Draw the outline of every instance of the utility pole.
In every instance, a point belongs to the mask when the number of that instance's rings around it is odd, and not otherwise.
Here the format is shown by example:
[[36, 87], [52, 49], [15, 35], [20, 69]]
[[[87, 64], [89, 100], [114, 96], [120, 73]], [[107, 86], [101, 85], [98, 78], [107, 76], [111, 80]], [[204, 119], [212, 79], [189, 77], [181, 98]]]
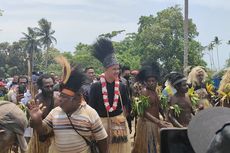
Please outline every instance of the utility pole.
[[184, 57], [183, 68], [185, 71], [186, 67], [188, 67], [188, 48], [189, 44], [188, 39], [188, 0], [184, 0]]

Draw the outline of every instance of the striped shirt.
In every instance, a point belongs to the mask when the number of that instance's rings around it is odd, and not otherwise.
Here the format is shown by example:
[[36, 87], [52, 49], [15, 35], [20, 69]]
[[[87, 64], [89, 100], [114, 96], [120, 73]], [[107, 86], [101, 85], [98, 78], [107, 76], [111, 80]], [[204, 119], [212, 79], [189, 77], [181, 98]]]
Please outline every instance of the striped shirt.
[[[54, 108], [49, 114], [43, 121], [43, 126], [46, 132], [44, 133], [48, 133], [52, 131], [54, 132], [55, 143], [56, 149], [58, 152], [65, 153], [79, 153], [88, 152], [86, 151], [90, 149], [89, 148], [84, 139], [75, 131], [71, 125], [66, 113], [59, 107]], [[97, 140], [101, 140], [107, 138], [107, 134], [98, 115], [95, 110], [88, 105], [84, 102], [70, 117], [71, 120], [75, 128], [78, 132], [89, 140], [93, 139]]]

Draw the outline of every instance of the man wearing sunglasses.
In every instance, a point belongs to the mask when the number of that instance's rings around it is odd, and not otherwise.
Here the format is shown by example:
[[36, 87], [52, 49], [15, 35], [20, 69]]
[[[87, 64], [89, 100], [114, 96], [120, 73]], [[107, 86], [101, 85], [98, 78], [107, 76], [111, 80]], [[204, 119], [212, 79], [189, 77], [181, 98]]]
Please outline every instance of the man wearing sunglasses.
[[54, 133], [54, 150], [61, 153], [91, 153], [91, 146], [86, 142], [94, 140], [97, 142], [100, 153], [107, 153], [107, 144], [106, 146], [107, 138], [107, 134], [97, 113], [97, 112], [88, 105], [86, 103], [82, 95], [81, 88], [85, 80], [83, 73], [76, 70], [73, 70], [69, 76], [62, 78], [68, 78], [63, 80], [60, 86], [60, 95], [59, 97], [60, 105], [52, 110], [46, 117], [46, 118], [42, 120], [42, 110], [45, 109], [43, 106], [31, 105], [29, 110], [33, 126], [39, 135]]

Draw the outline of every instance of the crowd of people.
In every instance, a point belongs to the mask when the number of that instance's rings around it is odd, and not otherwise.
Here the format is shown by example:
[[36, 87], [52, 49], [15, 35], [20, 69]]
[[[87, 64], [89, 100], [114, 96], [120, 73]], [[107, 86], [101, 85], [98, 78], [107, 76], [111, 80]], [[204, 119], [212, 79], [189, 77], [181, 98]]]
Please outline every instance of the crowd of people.
[[[0, 103], [0, 153], [14, 152], [29, 153], [93, 153], [97, 152], [104, 153], [160, 153], [160, 139], [159, 130], [162, 128], [169, 128], [173, 127], [182, 128], [188, 127], [189, 123], [195, 115], [202, 110], [212, 107], [230, 107], [230, 70], [226, 71], [220, 83], [219, 88], [214, 86], [208, 78], [205, 68], [198, 66], [191, 68], [185, 75], [179, 72], [173, 71], [165, 76], [161, 76], [160, 68], [158, 64], [154, 62], [143, 64], [140, 70], [132, 70], [127, 66], [121, 66], [116, 59], [112, 42], [108, 39], [104, 38], [99, 38], [93, 45], [93, 50], [92, 55], [101, 62], [104, 68], [104, 72], [97, 77], [93, 67], [88, 67], [83, 71], [78, 68], [72, 68], [66, 59], [63, 56], [57, 57], [57, 61], [63, 66], [63, 75], [59, 77], [53, 73], [48, 74], [34, 73], [31, 78], [27, 76], [14, 76], [12, 80], [8, 81], [0, 80], [0, 96], [3, 97]], [[131, 143], [131, 133], [134, 133], [134, 144]], [[29, 85], [34, 86], [34, 88], [29, 88]]]

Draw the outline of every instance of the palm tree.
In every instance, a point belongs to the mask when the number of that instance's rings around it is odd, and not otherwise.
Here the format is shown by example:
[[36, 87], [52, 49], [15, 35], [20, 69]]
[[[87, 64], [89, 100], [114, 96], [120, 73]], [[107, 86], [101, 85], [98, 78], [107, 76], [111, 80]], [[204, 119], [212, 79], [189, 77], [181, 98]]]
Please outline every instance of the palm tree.
[[17, 66], [11, 66], [7, 64], [2, 65], [0, 66], [0, 70], [1, 74], [0, 72], [0, 77], [7, 78], [12, 76], [18, 73], [19, 71], [19, 70]]
[[219, 57], [218, 47], [221, 43], [221, 39], [220, 41], [216, 35], [213, 42], [216, 47], [216, 49], [217, 53], [216, 51], [217, 55], [218, 67], [219, 71], [220, 70]]
[[3, 14], [3, 10], [0, 9], [0, 16], [4, 15]]
[[39, 42], [37, 38], [37, 34], [34, 29], [35, 28], [28, 27], [28, 34], [23, 32], [24, 37], [22, 38], [21, 39], [23, 43], [24, 41], [25, 45], [25, 50], [26, 50], [28, 54], [27, 53], [28, 63], [28, 76], [31, 76], [32, 70], [33, 72], [34, 53], [38, 51], [38, 47], [40, 47], [40, 46]]
[[207, 47], [207, 48], [210, 53], [211, 69], [213, 69], [211, 68], [216, 69], [215, 66], [213, 55], [214, 44], [212, 41]]
[[[228, 40], [227, 44], [230, 45], [230, 40]], [[230, 58], [230, 51], [229, 53], [229, 60]]]
[[43, 45], [45, 50], [46, 50], [45, 59], [45, 66], [47, 69], [48, 63], [48, 52], [50, 48], [54, 41], [56, 43], [57, 41], [55, 37], [52, 35], [56, 32], [55, 31], [51, 29], [51, 22], [49, 22], [45, 19], [43, 18], [38, 21], [39, 28], [35, 28], [36, 31], [39, 38], [39, 42]]

